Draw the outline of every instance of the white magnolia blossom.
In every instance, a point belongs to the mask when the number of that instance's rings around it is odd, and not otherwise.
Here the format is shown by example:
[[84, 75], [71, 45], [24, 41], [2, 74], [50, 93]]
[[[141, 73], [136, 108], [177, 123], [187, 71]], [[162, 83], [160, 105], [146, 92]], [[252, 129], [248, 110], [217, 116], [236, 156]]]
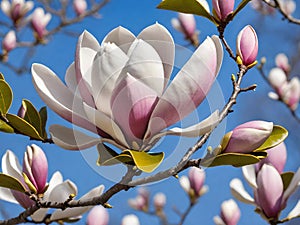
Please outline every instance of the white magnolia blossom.
[[60, 116], [76, 125], [80, 126], [101, 136], [101, 138], [93, 138], [78, 131], [57, 125], [51, 125], [50, 130], [53, 141], [58, 145], [66, 149], [82, 149], [90, 147], [100, 142], [108, 142], [122, 149], [130, 149], [140, 151], [148, 151], [163, 135], [177, 135], [191, 137], [202, 135], [213, 128], [219, 121], [218, 111], [214, 113], [207, 119], [187, 128], [164, 129], [181, 120], [195, 109], [204, 99], [217, 75], [222, 62], [223, 52], [219, 39], [215, 36], [207, 38], [197, 49], [170, 84], [168, 85], [174, 62], [175, 48], [174, 42], [172, 37], [165, 27], [157, 23], [144, 29], [138, 36], [134, 36], [129, 30], [119, 27], [111, 31], [104, 39], [101, 45], [91, 34], [86, 31], [79, 37], [76, 52], [75, 62], [70, 65], [65, 75], [66, 85], [62, 83], [55, 73], [45, 66], [40, 64], [33, 64], [32, 71], [34, 85], [40, 96], [47, 105]]
[[[48, 184], [48, 188], [44, 194], [42, 198], [43, 201], [56, 202], [62, 202], [67, 200], [71, 194], [76, 196], [78, 192], [76, 185], [72, 181], [68, 180], [63, 180], [61, 173], [57, 171], [53, 175]], [[22, 181], [22, 168], [19, 161], [15, 155], [12, 151], [8, 150], [2, 158], [2, 169], [3, 173], [7, 174], [18, 179], [18, 180]], [[50, 217], [50, 221], [54, 221], [68, 219], [76, 219], [81, 218], [81, 215], [90, 209], [93, 206], [87, 206], [85, 207], [69, 208], [65, 210], [58, 209], [53, 212]], [[16, 191], [12, 191], [6, 188], [0, 188], [0, 199], [6, 201], [17, 204], [20, 204], [18, 197], [18, 202], [15, 197]], [[103, 192], [105, 186], [101, 185], [96, 187], [80, 198], [80, 200], [86, 200], [96, 196], [100, 196]], [[32, 219], [37, 222], [42, 221], [47, 214], [49, 210], [45, 208], [41, 208], [32, 215], [31, 216]], [[18, 195], [23, 194], [18, 191]], [[29, 197], [24, 195], [24, 198], [29, 198]]]
[[34, 5], [33, 1], [16, 0], [12, 0], [11, 2], [8, 0], [2, 0], [1, 3], [1, 10], [9, 17], [13, 20], [15, 24], [19, 22], [19, 20], [23, 18], [26, 14], [28, 12], [32, 9]]
[[213, 219], [215, 224], [218, 225], [237, 225], [240, 218], [240, 210], [238, 206], [234, 200], [232, 199], [228, 199], [230, 200], [224, 201], [221, 205], [221, 211], [220, 216], [215, 216]]

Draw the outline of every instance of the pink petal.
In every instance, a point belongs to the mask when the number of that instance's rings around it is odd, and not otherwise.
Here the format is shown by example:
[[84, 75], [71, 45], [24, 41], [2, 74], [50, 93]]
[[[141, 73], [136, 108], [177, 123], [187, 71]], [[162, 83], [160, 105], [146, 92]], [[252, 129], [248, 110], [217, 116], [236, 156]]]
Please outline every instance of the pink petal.
[[107, 211], [104, 207], [100, 205], [101, 206], [96, 206], [89, 212], [86, 223], [88, 225], [107, 225], [109, 221], [109, 215]]

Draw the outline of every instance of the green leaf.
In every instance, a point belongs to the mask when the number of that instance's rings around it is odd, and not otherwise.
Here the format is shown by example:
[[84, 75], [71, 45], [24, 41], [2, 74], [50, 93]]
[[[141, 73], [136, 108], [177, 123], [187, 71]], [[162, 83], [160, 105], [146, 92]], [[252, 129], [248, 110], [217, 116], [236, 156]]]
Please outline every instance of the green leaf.
[[28, 100], [24, 99], [22, 102], [22, 106], [24, 107], [25, 111], [25, 115], [23, 119], [25, 120], [35, 128], [42, 137], [42, 125], [41, 118], [39, 113], [32, 103]]
[[287, 189], [294, 175], [294, 172], [285, 172], [281, 174], [281, 176], [283, 183], [284, 187], [284, 191]]
[[164, 157], [164, 153], [162, 152], [158, 153], [154, 153], [142, 152], [131, 150], [126, 150], [122, 153], [128, 153], [131, 155], [134, 162], [137, 167], [144, 172], [150, 173], [151, 172], [155, 170], [161, 163]]
[[248, 3], [249, 2], [252, 0], [243, 0], [238, 6], [234, 12], [233, 11], [232, 18], [234, 18], [237, 14], [237, 13], [243, 9]]
[[5, 80], [4, 76], [0, 71], [0, 80]]
[[8, 83], [4, 80], [0, 79], [0, 114], [4, 114], [5, 115], [8, 111], [11, 105], [13, 97], [13, 94], [11, 89]]
[[15, 115], [11, 114], [7, 114], [6, 117], [11, 125], [13, 127], [22, 134], [30, 137], [34, 139], [40, 140], [44, 140], [43, 139], [39, 134], [37, 130], [30, 124], [25, 120]]
[[41, 120], [41, 127], [42, 131], [41, 135], [43, 138], [47, 138], [46, 126], [47, 118], [48, 118], [47, 113], [47, 107], [42, 107], [39, 112], [39, 113]]
[[178, 12], [193, 14], [197, 15], [202, 16], [208, 19], [214, 23], [216, 23], [216, 22], [213, 16], [203, 7], [201, 3], [196, 0], [164, 0], [156, 7], [160, 9], [170, 10]]
[[254, 164], [260, 161], [259, 157], [250, 154], [232, 153], [223, 153], [209, 160], [204, 160], [206, 161], [202, 162], [201, 163], [202, 166], [211, 167], [226, 165], [231, 165], [235, 167], [241, 167], [247, 165]]
[[255, 152], [259, 151], [263, 151], [271, 148], [276, 146], [285, 140], [288, 135], [288, 131], [283, 127], [278, 125], [274, 125], [273, 130], [271, 134], [267, 140], [258, 148], [254, 150]]
[[14, 133], [14, 129], [3, 121], [0, 120], [0, 131], [7, 133]]
[[0, 173], [0, 187], [7, 188], [18, 191], [24, 193], [26, 192], [26, 189], [21, 182], [17, 179], [11, 176], [6, 174]]

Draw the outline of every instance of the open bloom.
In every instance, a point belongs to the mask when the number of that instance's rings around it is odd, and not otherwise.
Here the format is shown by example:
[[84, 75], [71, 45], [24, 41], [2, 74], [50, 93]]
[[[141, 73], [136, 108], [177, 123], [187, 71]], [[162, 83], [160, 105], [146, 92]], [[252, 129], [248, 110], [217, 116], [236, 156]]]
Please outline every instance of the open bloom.
[[89, 213], [87, 219], [86, 224], [89, 225], [108, 225], [109, 221], [109, 215], [107, 211], [103, 206], [99, 205], [94, 207], [93, 207]]
[[[77, 196], [77, 188], [75, 184], [69, 180], [63, 181], [63, 178], [60, 172], [55, 172], [50, 180], [48, 184], [46, 184], [47, 172], [47, 160], [42, 150], [37, 145], [33, 145], [28, 147], [24, 157], [23, 170], [18, 160], [12, 151], [8, 150], [2, 158], [2, 169], [3, 173], [11, 176], [19, 180], [25, 187], [29, 189], [23, 177], [22, 172], [24, 172], [33, 186], [37, 189], [36, 193], [45, 201], [58, 202], [62, 202], [67, 200], [71, 194]], [[0, 199], [13, 203], [19, 204], [26, 209], [36, 203], [31, 200], [28, 196], [20, 192], [4, 188], [0, 188]], [[49, 218], [50, 221], [67, 220], [75, 220], [81, 217], [81, 215], [90, 209], [92, 207], [80, 207], [78, 208], [69, 208], [63, 211], [60, 209], [54, 211]], [[92, 197], [101, 195], [105, 186], [101, 185], [93, 189], [82, 197], [80, 199], [82, 200], [92, 198]], [[30, 216], [34, 221], [38, 222], [43, 220], [47, 214], [48, 209], [42, 208]]]
[[234, 8], [234, 5], [235, 1], [233, 0], [214, 0], [212, 1], [213, 5], [213, 9], [214, 9], [217, 16], [221, 21], [226, 19], [228, 15], [232, 13]]
[[45, 13], [43, 9], [39, 7], [35, 9], [31, 16], [31, 23], [34, 30], [37, 36], [37, 38], [42, 39], [46, 33], [47, 32], [46, 27], [50, 21], [52, 16], [51, 15], [50, 13]]
[[16, 36], [15, 31], [12, 30], [8, 32], [3, 39], [2, 44], [2, 46], [4, 53], [5, 54], [9, 52], [15, 48], [17, 44], [16, 40]]
[[12, 0], [11, 3], [7, 0], [2, 0], [1, 3], [1, 8], [4, 13], [9, 17], [11, 18], [15, 25], [17, 25], [21, 22], [20, 21], [26, 14], [28, 12], [32, 9], [34, 5], [33, 1], [16, 0]]
[[240, 125], [235, 128], [230, 132], [225, 135], [223, 139], [221, 144], [222, 146], [223, 152], [249, 153], [259, 147], [265, 142], [272, 132], [273, 128], [273, 123], [264, 121], [251, 121]]
[[237, 225], [240, 218], [240, 210], [238, 206], [234, 200], [232, 199], [228, 199], [230, 200], [224, 201], [221, 205], [221, 211], [220, 216], [222, 217], [216, 216], [214, 217], [214, 221], [216, 225]]
[[179, 181], [182, 187], [189, 196], [192, 202], [193, 201], [194, 202], [200, 197], [208, 191], [208, 188], [205, 184], [204, 186], [205, 178], [205, 171], [202, 169], [195, 167], [191, 167], [190, 171], [189, 169], [188, 177], [184, 176], [181, 177]]
[[[287, 188], [284, 190], [283, 181], [281, 175], [271, 164], [264, 164], [260, 170], [256, 174], [255, 165], [250, 165], [243, 168], [243, 173], [245, 178], [249, 184], [253, 189], [255, 198], [252, 198], [245, 190], [242, 183], [239, 179], [233, 179], [230, 183], [231, 191], [234, 197], [243, 202], [246, 203], [255, 205], [258, 209], [261, 216], [267, 220], [272, 219], [276, 221], [279, 216], [281, 211], [286, 207], [288, 199], [292, 194], [300, 185], [300, 169], [295, 173]], [[293, 215], [297, 213], [300, 214], [300, 206], [297, 205], [293, 211]]]
[[161, 25], [155, 24], [144, 29], [137, 37], [123, 27], [119, 27], [111, 31], [104, 39], [101, 45], [91, 34], [86, 31], [80, 36], [77, 44], [75, 61], [68, 69], [65, 78], [67, 85], [63, 84], [55, 74], [48, 68], [40, 64], [33, 64], [32, 71], [34, 85], [40, 96], [49, 107], [63, 118], [77, 125], [100, 135], [102, 139], [90, 137], [80, 132], [57, 125], [50, 126], [50, 132], [55, 143], [66, 149], [83, 149], [94, 145], [102, 141], [111, 143], [123, 150], [128, 149], [140, 151], [147, 151], [164, 135], [198, 136], [212, 129], [218, 121], [218, 113], [214, 113], [211, 117], [193, 126], [184, 129], [178, 128], [162, 131], [166, 128], [182, 119], [194, 110], [204, 99], [215, 79], [221, 64], [223, 53], [220, 42], [217, 37], [207, 38], [195, 52], [174, 79], [167, 87], [174, 62], [174, 43], [170, 33]]
[[178, 13], [178, 18], [173, 18], [171, 21], [173, 28], [180, 32], [184, 34], [185, 38], [186, 39], [191, 41], [191, 42], [194, 46], [198, 46], [199, 42], [198, 37], [198, 33], [199, 33], [196, 29], [196, 21], [194, 15], [192, 14]]
[[237, 56], [239, 56], [242, 62], [245, 66], [250, 66], [255, 62], [258, 52], [258, 39], [255, 31], [253, 27], [249, 25], [248, 25], [242, 29], [239, 33], [237, 38], [236, 45]]
[[74, 0], [73, 3], [73, 7], [75, 11], [78, 16], [82, 15], [86, 10], [87, 8], [87, 4], [86, 0]]

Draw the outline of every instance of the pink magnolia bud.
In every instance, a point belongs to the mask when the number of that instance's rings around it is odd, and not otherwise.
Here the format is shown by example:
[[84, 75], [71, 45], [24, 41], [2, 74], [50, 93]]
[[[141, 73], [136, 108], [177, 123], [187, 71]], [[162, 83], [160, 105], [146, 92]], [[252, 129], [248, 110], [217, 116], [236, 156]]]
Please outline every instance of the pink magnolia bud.
[[24, 104], [22, 104], [19, 109], [17, 115], [22, 118], [26, 117], [25, 116], [26, 111], [23, 105]]
[[92, 208], [92, 209], [89, 213], [87, 217], [86, 225], [108, 225], [109, 221], [109, 215], [107, 211], [103, 206], [99, 205]]
[[75, 11], [78, 16], [82, 15], [84, 12], [85, 14], [85, 12], [87, 8], [87, 2], [84, 0], [74, 0], [73, 3], [73, 7]]
[[221, 218], [226, 225], [237, 225], [240, 218], [240, 210], [238, 206], [234, 200], [233, 199], [229, 199], [231, 200], [224, 201], [221, 206]]
[[126, 215], [122, 220], [122, 221], [121, 225], [140, 225], [138, 217], [133, 214], [129, 214], [131, 215]]
[[2, 47], [5, 53], [7, 53], [14, 49], [15, 48], [17, 43], [16, 40], [16, 36], [15, 31], [12, 30], [8, 32], [5, 36], [2, 42]]
[[28, 146], [24, 156], [23, 165], [23, 171], [27, 176], [36, 189], [38, 194], [42, 194], [45, 190], [46, 183], [48, 174], [48, 166], [47, 159], [42, 149], [36, 145], [32, 144], [34, 145]]
[[131, 199], [128, 200], [128, 203], [133, 209], [143, 211], [147, 211], [148, 209], [148, 204], [144, 198], [140, 195], [136, 196], [135, 198]]
[[287, 74], [288, 74], [290, 70], [290, 66], [288, 58], [285, 54], [281, 53], [277, 54], [277, 55], [275, 59], [275, 62], [276, 66], [280, 68]]
[[272, 132], [273, 128], [273, 123], [264, 121], [251, 121], [246, 123], [245, 123], [238, 126], [232, 131], [226, 134], [223, 139], [221, 144], [224, 152], [241, 153], [249, 153], [251, 152], [260, 146], [265, 142]]
[[287, 86], [287, 79], [286, 75], [282, 69], [280, 68], [273, 68], [270, 72], [268, 78], [269, 81], [272, 86], [279, 95], [280, 97], [283, 93], [283, 89], [286, 84]]
[[43, 9], [41, 8], [36, 8], [32, 15], [31, 22], [33, 28], [36, 33], [38, 38], [41, 39], [43, 38], [46, 33], [46, 27], [49, 22], [51, 19], [51, 15], [52, 14], [48, 13], [45, 14]]
[[233, 0], [214, 0], [212, 1], [213, 5], [213, 8], [219, 20], [223, 21], [226, 20], [227, 16], [233, 12], [234, 5], [235, 1]]
[[165, 194], [160, 192], [161, 193], [157, 193], [154, 197], [154, 204], [156, 211], [161, 211], [164, 207], [166, 203], [166, 198]]
[[281, 210], [281, 206], [283, 191], [283, 183], [280, 175], [276, 169], [272, 166], [267, 164], [264, 164], [260, 171], [258, 172], [257, 179], [257, 190], [256, 201], [257, 203], [260, 207], [267, 218], [277, 218]]
[[191, 167], [191, 169], [189, 171], [189, 176], [190, 186], [193, 191], [194, 189], [194, 192], [196, 196], [200, 196], [200, 193], [205, 181], [205, 171], [202, 169], [195, 167]]
[[237, 52], [237, 56], [239, 56], [242, 62], [245, 66], [249, 66], [255, 62], [258, 52], [258, 39], [255, 31], [252, 26], [248, 25], [242, 29], [238, 35], [236, 43]]
[[283, 170], [286, 163], [287, 155], [287, 153], [286, 147], [283, 141], [282, 143], [272, 148], [267, 150], [268, 156], [260, 161], [256, 166], [257, 170], [260, 170], [263, 165], [266, 164], [271, 164], [280, 174], [284, 171]]
[[294, 111], [297, 109], [300, 97], [300, 82], [298, 78], [296, 77], [294, 77], [285, 87], [284, 85], [282, 97], [283, 101], [287, 104], [290, 109]]

